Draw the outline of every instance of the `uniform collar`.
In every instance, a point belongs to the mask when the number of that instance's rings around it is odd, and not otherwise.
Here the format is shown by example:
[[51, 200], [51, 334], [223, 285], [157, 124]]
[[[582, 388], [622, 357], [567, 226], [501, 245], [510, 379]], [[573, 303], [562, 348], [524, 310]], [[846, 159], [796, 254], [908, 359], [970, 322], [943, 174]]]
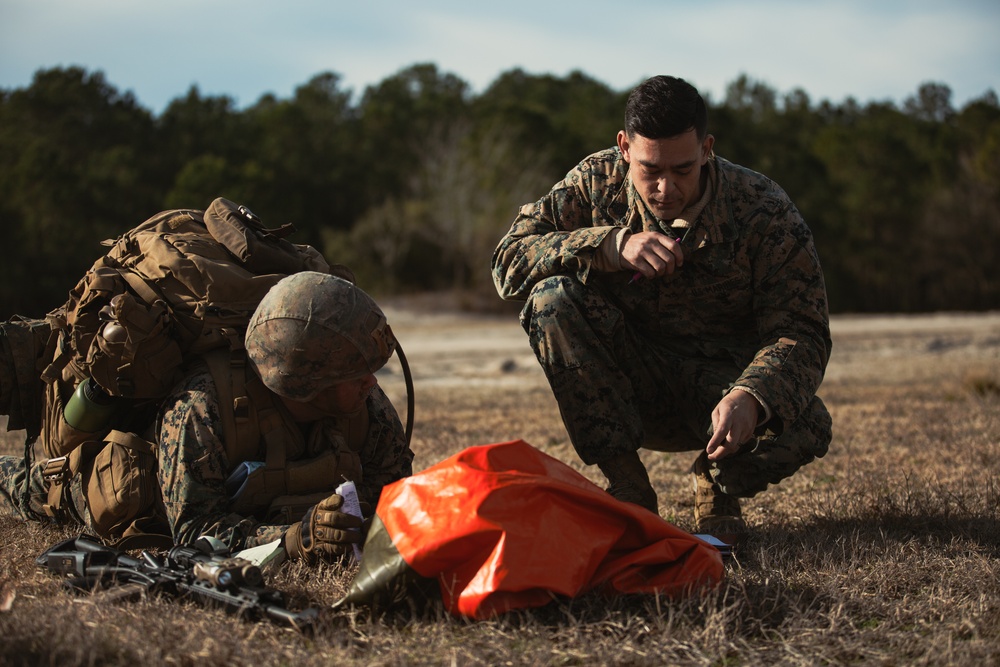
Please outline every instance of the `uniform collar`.
[[713, 154], [710, 163], [713, 176], [715, 180], [713, 194], [700, 214], [695, 232], [698, 248], [709, 243], [716, 244], [730, 241], [737, 236], [735, 221], [732, 216], [731, 193], [729, 162]]

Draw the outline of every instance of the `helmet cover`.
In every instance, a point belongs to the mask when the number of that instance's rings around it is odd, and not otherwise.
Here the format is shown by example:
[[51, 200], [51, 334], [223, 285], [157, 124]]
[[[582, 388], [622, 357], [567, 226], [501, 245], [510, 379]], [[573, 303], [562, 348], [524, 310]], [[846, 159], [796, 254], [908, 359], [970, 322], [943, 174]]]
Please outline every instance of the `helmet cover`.
[[351, 282], [329, 274], [304, 271], [283, 278], [268, 291], [254, 312], [247, 329], [245, 344], [251, 365], [267, 387], [276, 394], [295, 401], [307, 402], [332, 385], [372, 374], [384, 366], [396, 348], [396, 340], [382, 311], [370, 296]]

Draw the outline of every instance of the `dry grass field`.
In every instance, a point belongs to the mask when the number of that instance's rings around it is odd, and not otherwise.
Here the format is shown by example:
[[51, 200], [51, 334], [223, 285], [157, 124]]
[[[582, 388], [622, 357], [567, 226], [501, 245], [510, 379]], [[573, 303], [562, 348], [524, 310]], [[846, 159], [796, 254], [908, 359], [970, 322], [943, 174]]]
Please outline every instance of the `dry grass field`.
[[[682, 665], [1000, 665], [1000, 314], [834, 318], [834, 355], [821, 392], [834, 417], [835, 435], [829, 455], [744, 505], [753, 536], [730, 564], [722, 586], [699, 597], [675, 601], [649, 596], [605, 597], [594, 594], [482, 622], [454, 619], [435, 606], [374, 616], [364, 609], [330, 613], [309, 637], [265, 623], [249, 623], [189, 604], [155, 599], [100, 605], [62, 591], [56, 578], [35, 568], [34, 556], [75, 530], [21, 523], [0, 515], [0, 604], [12, 598], [9, 611], [0, 612], [0, 664], [13, 665]], [[389, 317], [408, 356], [418, 387], [413, 445], [420, 470], [468, 446], [520, 438], [576, 467], [596, 482], [600, 473], [581, 467], [565, 435], [554, 404], [514, 316], [486, 317], [388, 308]], [[692, 528], [690, 482], [685, 473], [693, 456], [644, 452], [664, 517], [685, 529]], [[287, 563], [268, 583], [290, 593], [293, 606], [330, 605], [344, 593], [353, 573], [326, 566], [314, 569]], [[403, 406], [399, 369], [393, 361], [380, 381]], [[20, 451], [20, 434], [13, 433], [0, 447], [4, 454]]]

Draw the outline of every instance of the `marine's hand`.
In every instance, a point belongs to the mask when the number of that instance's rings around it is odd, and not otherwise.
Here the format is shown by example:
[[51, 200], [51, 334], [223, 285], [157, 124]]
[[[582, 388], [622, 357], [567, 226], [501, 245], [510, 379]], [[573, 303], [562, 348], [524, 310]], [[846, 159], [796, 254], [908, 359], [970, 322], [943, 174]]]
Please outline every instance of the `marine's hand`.
[[729, 392], [717, 405], [712, 413], [713, 433], [706, 447], [709, 460], [719, 460], [736, 453], [742, 444], [751, 438], [758, 422], [761, 408], [760, 404], [750, 393], [739, 390]]
[[302, 520], [289, 527], [284, 536], [285, 549], [291, 559], [304, 559], [311, 564], [321, 559], [326, 560], [337, 559], [350, 551], [353, 543], [360, 543], [363, 537], [360, 531], [362, 524], [362, 519], [340, 511], [344, 499], [339, 495], [333, 494], [308, 510]]
[[630, 234], [621, 251], [621, 261], [623, 268], [639, 272], [647, 279], [661, 276], [672, 273], [683, 265], [683, 251], [680, 243], [676, 240], [665, 234], [658, 232], [643, 232]]
[[362, 512], [363, 522], [361, 530], [362, 540], [366, 539], [373, 519], [374, 513], [370, 504], [361, 500], [359, 503], [361, 512]]

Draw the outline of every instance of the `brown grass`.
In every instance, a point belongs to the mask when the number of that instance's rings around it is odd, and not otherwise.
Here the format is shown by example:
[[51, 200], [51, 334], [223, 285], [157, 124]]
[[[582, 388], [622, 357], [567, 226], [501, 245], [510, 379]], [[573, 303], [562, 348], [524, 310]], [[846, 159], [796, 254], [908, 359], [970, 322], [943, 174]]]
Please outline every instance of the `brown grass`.
[[[75, 530], [24, 524], [0, 515], [0, 602], [5, 589], [16, 592], [11, 611], [0, 614], [0, 665], [168, 664], [411, 665], [516, 665], [675, 664], [688, 665], [997, 664], [1000, 660], [1000, 390], [1000, 329], [996, 319], [960, 318], [948, 322], [843, 320], [835, 328], [835, 356], [821, 392], [835, 419], [835, 439], [829, 455], [744, 505], [755, 531], [715, 592], [677, 602], [646, 595], [612, 598], [591, 595], [478, 623], [452, 618], [434, 606], [373, 617], [364, 609], [330, 614], [311, 638], [264, 623], [248, 623], [188, 604], [156, 600], [98, 605], [62, 591], [57, 579], [34, 568], [34, 556]], [[397, 330], [407, 349], [418, 382], [417, 427], [413, 439], [420, 469], [470, 445], [522, 438], [599, 480], [593, 469], [582, 469], [567, 441], [553, 403], [510, 319], [429, 321], [397, 315]], [[665, 517], [690, 530], [692, 500], [685, 471], [693, 456], [644, 452]], [[344, 592], [353, 572], [286, 564], [268, 583], [289, 592], [294, 606], [331, 604]], [[464, 351], [454, 343], [460, 330], [486, 341], [485, 349]], [[431, 349], [443, 331], [451, 352]], [[15, 438], [0, 448], [15, 454], [21, 445]], [[507, 330], [517, 343], [489, 336]], [[441, 372], [444, 357], [461, 362]], [[397, 377], [382, 380], [391, 389]]]

